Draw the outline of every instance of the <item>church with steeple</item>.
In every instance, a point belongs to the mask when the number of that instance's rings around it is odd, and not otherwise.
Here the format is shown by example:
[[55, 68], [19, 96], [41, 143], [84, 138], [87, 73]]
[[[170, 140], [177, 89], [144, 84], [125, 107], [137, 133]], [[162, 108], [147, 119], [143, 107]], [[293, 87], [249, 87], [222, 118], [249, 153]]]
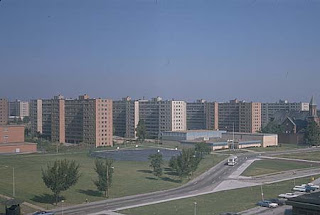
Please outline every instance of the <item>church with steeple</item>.
[[309, 115], [308, 120], [309, 122], [312, 121], [316, 122], [320, 127], [320, 118], [318, 117], [317, 110], [317, 103], [316, 105], [314, 97], [313, 95], [309, 104]]
[[309, 104], [309, 111], [290, 111], [288, 112], [284, 111], [276, 112], [274, 121], [278, 124], [280, 124], [284, 129], [284, 130], [283, 134], [279, 134], [279, 142], [286, 143], [290, 143], [303, 144], [304, 142], [304, 136], [305, 130], [310, 122], [314, 121], [315, 122], [320, 126], [320, 115], [317, 109], [317, 104], [316, 104], [314, 96], [312, 96], [312, 97]]

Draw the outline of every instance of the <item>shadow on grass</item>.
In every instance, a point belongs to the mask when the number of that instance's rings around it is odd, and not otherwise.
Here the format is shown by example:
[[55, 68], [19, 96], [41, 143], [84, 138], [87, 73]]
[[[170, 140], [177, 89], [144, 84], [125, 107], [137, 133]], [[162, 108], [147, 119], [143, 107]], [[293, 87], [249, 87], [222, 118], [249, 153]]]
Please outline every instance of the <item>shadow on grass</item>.
[[152, 177], [145, 177], [146, 179], [153, 180], [158, 180], [158, 178]]
[[94, 190], [87, 189], [87, 190], [80, 189], [76, 190], [80, 193], [90, 196], [101, 197], [103, 196], [101, 192]]
[[[54, 195], [50, 194], [41, 194], [43, 195], [38, 195], [34, 196], [31, 200], [35, 202], [50, 204], [55, 204], [55, 200]], [[58, 202], [65, 199], [63, 196], [59, 196]]]
[[180, 183], [183, 182], [179, 179], [174, 179], [167, 177], [163, 177], [161, 178], [164, 182], [165, 181], [176, 183]]
[[137, 172], [148, 173], [152, 173], [152, 171], [150, 170], [137, 170]]

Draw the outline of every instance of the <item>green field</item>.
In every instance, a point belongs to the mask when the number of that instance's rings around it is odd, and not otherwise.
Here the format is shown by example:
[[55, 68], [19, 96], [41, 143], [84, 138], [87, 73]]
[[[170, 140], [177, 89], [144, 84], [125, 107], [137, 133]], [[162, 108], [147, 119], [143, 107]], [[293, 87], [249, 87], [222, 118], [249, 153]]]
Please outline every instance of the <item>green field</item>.
[[[12, 195], [12, 166], [16, 167], [15, 168], [16, 197], [34, 204], [47, 208], [52, 208], [53, 199], [51, 191], [45, 187], [42, 181], [41, 174], [41, 168], [46, 167], [47, 162], [51, 162], [60, 159], [66, 159], [74, 160], [80, 164], [81, 177], [78, 183], [68, 191], [62, 192], [62, 196], [66, 199], [64, 204], [68, 205], [86, 202], [86, 198], [90, 202], [105, 199], [97, 190], [92, 181], [97, 177], [94, 171], [94, 158], [88, 157], [86, 153], [74, 153], [76, 154], [57, 155], [53, 154], [41, 155], [22, 155], [0, 156], [1, 171], [0, 180], [0, 193], [8, 196]], [[110, 198], [120, 197], [130, 195], [168, 189], [180, 186], [188, 181], [181, 181], [169, 171], [164, 171], [164, 175], [159, 180], [150, 172], [149, 162], [117, 161], [113, 164], [115, 168], [114, 172], [113, 185], [110, 191]], [[202, 160], [197, 171], [195, 172], [194, 176], [198, 175], [210, 168], [227, 157], [226, 156], [218, 155], [209, 155]], [[2, 166], [9, 166], [9, 168], [5, 168]]]
[[298, 159], [307, 160], [316, 161], [320, 161], [320, 151], [317, 151], [313, 152], [307, 152], [301, 153], [287, 154], [276, 156], [277, 157], [287, 158]]
[[266, 159], [264, 160], [258, 160], [253, 162], [242, 174], [244, 176], [256, 176], [258, 175], [269, 174], [284, 171], [296, 169], [315, 167], [314, 163], [312, 166], [310, 164], [292, 161], [276, 160], [272, 160]]
[[[261, 200], [261, 189], [260, 186], [244, 188], [234, 190], [226, 191], [189, 198], [178, 200], [152, 205], [119, 211], [120, 213], [134, 215], [177, 215], [194, 214], [194, 202], [198, 203], [197, 204], [197, 214], [206, 215], [217, 215], [223, 212], [240, 212], [254, 207], [257, 202]], [[283, 193], [290, 192], [294, 185], [294, 181], [286, 181], [282, 182], [272, 184], [263, 185], [263, 190], [265, 199], [270, 198], [274, 198]], [[300, 184], [310, 182], [311, 176], [306, 178], [298, 179], [295, 180], [297, 184]]]

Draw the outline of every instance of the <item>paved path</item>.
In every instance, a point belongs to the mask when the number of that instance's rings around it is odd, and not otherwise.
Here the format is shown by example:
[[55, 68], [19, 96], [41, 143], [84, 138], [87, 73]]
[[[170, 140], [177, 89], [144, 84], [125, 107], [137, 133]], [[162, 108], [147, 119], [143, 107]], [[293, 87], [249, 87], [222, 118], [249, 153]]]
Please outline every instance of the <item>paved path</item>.
[[266, 159], [280, 160], [295, 161], [300, 162], [313, 163], [320, 164], [320, 161], [305, 160], [301, 159], [287, 158], [277, 157], [265, 156], [261, 156], [261, 158]]

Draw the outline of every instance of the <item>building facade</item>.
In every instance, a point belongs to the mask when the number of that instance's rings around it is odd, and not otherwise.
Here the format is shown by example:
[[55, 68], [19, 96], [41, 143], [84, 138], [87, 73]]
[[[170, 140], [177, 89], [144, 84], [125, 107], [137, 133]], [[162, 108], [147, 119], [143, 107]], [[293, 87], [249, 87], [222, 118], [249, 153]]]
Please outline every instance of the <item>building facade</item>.
[[0, 125], [4, 125], [8, 124], [9, 112], [9, 107], [8, 100], [4, 98], [0, 98]]
[[279, 100], [279, 102], [273, 103], [262, 103], [261, 106], [261, 120], [262, 126], [266, 126], [268, 123], [269, 122], [274, 119], [276, 113], [281, 111], [285, 111], [289, 112], [294, 111], [309, 111], [309, 103], [297, 102], [293, 102], [291, 103], [286, 100]]
[[29, 102], [17, 100], [10, 102], [9, 103], [9, 107], [10, 115], [8, 116], [17, 117], [21, 119], [22, 119], [29, 116]]
[[30, 103], [30, 109], [31, 131], [34, 135], [38, 133], [54, 142], [67, 143], [83, 143], [95, 145], [96, 147], [101, 146], [113, 145], [112, 137], [113, 133], [112, 118], [112, 100], [106, 99], [90, 99], [88, 95], [79, 96], [79, 99], [64, 99], [64, 97], [59, 95], [54, 97], [53, 99], [37, 100], [32, 100]]
[[217, 130], [218, 128], [218, 103], [216, 102], [208, 102], [202, 99], [200, 99], [195, 102], [191, 102], [187, 103], [187, 129], [190, 130], [204, 130], [202, 129], [211, 130]]
[[239, 101], [235, 99], [227, 103], [218, 103], [218, 124], [219, 130], [225, 130], [231, 132], [233, 131], [236, 132], [255, 133], [261, 130], [261, 103], [251, 102]]
[[136, 128], [139, 121], [139, 102], [137, 101], [131, 100], [131, 98], [130, 97], [126, 97], [119, 101], [113, 101], [113, 118], [114, 134], [117, 136], [129, 138], [136, 138]]

